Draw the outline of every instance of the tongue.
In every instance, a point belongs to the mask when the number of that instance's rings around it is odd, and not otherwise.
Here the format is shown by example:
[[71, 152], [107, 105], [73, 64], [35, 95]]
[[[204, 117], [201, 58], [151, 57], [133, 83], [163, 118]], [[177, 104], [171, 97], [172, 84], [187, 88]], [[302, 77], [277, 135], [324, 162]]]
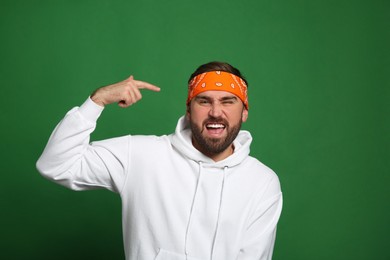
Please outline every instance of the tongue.
[[213, 135], [217, 135], [222, 133], [224, 129], [222, 128], [207, 128], [208, 132]]

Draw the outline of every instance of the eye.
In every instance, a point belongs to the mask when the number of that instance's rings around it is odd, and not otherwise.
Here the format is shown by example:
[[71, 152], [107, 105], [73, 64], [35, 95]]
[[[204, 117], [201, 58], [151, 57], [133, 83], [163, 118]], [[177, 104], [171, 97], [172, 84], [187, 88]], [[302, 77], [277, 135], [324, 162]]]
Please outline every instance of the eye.
[[235, 103], [235, 100], [233, 99], [226, 99], [228, 100], [224, 100], [223, 99], [222, 104], [226, 105], [230, 105]]
[[201, 104], [205, 105], [210, 103], [210, 101], [206, 99], [200, 99], [199, 98], [198, 103]]

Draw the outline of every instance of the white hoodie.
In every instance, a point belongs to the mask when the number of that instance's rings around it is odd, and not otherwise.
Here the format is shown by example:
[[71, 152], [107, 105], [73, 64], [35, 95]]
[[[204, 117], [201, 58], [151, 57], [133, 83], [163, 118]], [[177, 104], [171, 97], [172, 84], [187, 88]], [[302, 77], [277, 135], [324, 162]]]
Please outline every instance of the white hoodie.
[[89, 99], [80, 107], [76, 107], [69, 111], [53, 132], [45, 149], [36, 165], [42, 175], [73, 190], [86, 190], [100, 188], [105, 188], [120, 194], [122, 202], [122, 219], [126, 259], [190, 260], [271, 259], [275, 240], [276, 226], [282, 209], [282, 197], [278, 178], [273, 171], [249, 155], [249, 147], [252, 139], [249, 132], [241, 131], [234, 142], [235, 152], [223, 161], [215, 162], [194, 148], [191, 141], [191, 132], [184, 117], [180, 118], [174, 134], [166, 136], [126, 136], [90, 143], [89, 138], [103, 109]]

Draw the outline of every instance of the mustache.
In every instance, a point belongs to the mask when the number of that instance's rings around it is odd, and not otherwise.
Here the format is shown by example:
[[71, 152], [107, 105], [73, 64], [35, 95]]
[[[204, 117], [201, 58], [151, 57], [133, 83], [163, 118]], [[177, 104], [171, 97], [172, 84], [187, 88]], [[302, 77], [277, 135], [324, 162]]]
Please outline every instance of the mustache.
[[209, 116], [208, 118], [203, 121], [203, 125], [205, 125], [210, 123], [225, 124], [223, 125], [228, 126], [228, 124], [229, 124], [227, 120], [220, 117], [216, 118], [218, 117], [213, 117]]

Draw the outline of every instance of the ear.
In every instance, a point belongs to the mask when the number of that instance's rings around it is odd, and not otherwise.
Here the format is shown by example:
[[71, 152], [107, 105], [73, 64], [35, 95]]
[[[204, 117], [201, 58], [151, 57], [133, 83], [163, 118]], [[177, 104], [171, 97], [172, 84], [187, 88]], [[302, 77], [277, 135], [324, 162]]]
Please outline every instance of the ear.
[[248, 110], [245, 108], [244, 107], [242, 114], [242, 122], [246, 122], [246, 121], [248, 117]]
[[186, 118], [189, 119], [190, 117], [190, 107], [191, 106], [187, 105], [186, 110]]

